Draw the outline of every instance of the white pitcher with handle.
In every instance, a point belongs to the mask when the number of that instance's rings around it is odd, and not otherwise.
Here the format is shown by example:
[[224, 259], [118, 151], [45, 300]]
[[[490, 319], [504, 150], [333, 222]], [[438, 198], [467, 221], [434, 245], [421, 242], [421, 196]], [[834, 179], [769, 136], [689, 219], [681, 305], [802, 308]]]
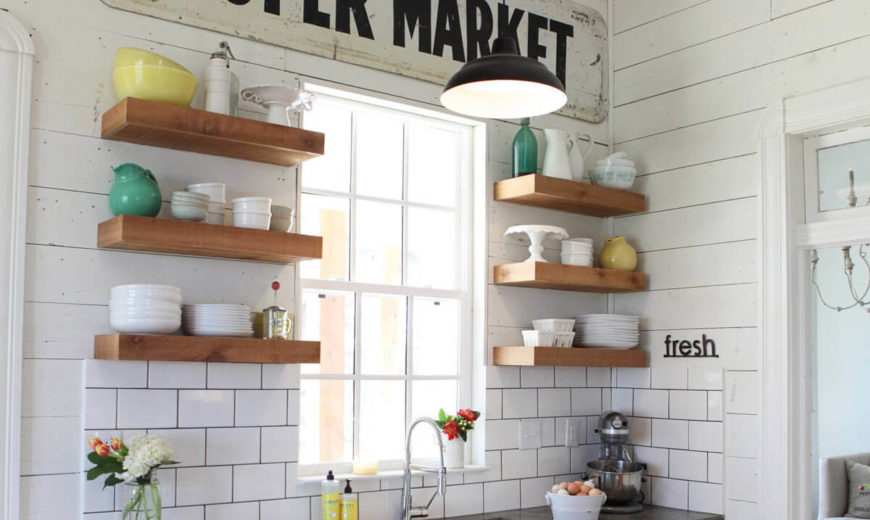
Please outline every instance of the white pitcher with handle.
[[571, 162], [569, 154], [574, 147], [574, 142], [566, 131], [557, 129], [543, 129], [546, 141], [546, 148], [542, 171], [542, 175], [570, 180], [572, 179], [571, 170]]
[[[588, 134], [580, 134], [570, 141], [571, 145], [569, 153], [569, 159], [572, 176], [574, 180], [580, 182], [591, 183], [591, 180], [586, 171], [584, 162], [585, 158], [593, 148], [594, 142]], [[580, 141], [589, 141], [585, 151], [581, 152], [580, 145]]]

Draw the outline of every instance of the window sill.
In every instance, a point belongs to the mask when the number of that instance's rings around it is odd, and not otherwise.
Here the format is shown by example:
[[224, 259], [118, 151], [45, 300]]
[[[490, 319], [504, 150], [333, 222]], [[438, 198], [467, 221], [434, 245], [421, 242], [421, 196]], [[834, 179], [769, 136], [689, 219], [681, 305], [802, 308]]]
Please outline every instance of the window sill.
[[[402, 478], [404, 473], [402, 469], [385, 470], [373, 475], [360, 475], [349, 473], [336, 474], [334, 479], [339, 480], [351, 479], [354, 482]], [[481, 465], [468, 465], [460, 469], [447, 469], [447, 475], [478, 473], [488, 471], [488, 467]], [[314, 483], [318, 483], [324, 480], [323, 475], [314, 475], [310, 476], [301, 476], [296, 479], [299, 485], [309, 485]], [[412, 469], [411, 474], [414, 476], [432, 475], [433, 474], [421, 471]]]

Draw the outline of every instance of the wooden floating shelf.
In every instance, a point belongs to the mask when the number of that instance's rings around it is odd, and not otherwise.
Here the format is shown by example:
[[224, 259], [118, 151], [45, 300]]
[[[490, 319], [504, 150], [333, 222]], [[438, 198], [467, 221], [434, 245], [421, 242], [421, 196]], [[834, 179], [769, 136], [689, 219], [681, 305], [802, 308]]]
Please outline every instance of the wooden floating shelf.
[[625, 292], [646, 290], [648, 277], [643, 273], [543, 262], [522, 262], [494, 266], [494, 284], [500, 285], [600, 293]]
[[553, 209], [600, 217], [607, 217], [641, 212], [646, 209], [645, 197], [637, 193], [535, 174], [528, 174], [494, 183], [494, 197], [496, 201], [509, 202]]
[[102, 115], [102, 137], [108, 139], [280, 165], [291, 166], [303, 161], [321, 156], [324, 152], [324, 134], [260, 121], [209, 112], [171, 104], [132, 98], [126, 98]]
[[493, 348], [493, 364], [497, 366], [576, 366], [599, 367], [648, 367], [646, 352], [638, 349], [625, 350], [613, 349], [587, 348], [526, 347], [520, 346], [502, 346]]
[[286, 264], [308, 259], [318, 259], [322, 257], [322, 237], [219, 225], [160, 218], [125, 215], [120, 215], [98, 225], [98, 247], [102, 248], [239, 259]]
[[310, 341], [267, 340], [263, 339], [166, 335], [116, 335], [96, 335], [94, 342], [94, 355], [95, 359], [114, 360], [212, 362], [289, 364], [320, 362], [320, 342]]

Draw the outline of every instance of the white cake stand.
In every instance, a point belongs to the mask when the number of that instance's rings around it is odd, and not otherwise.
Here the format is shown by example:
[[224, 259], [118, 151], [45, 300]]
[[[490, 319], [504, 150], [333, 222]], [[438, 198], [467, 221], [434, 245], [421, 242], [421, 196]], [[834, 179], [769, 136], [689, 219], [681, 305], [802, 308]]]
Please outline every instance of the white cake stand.
[[290, 126], [289, 115], [292, 111], [310, 110], [315, 99], [315, 95], [304, 90], [280, 85], [258, 85], [244, 88], [241, 92], [242, 99], [262, 106], [268, 110], [267, 122], [275, 124]]
[[560, 239], [565, 239], [569, 238], [567, 231], [563, 228], [557, 226], [541, 225], [516, 225], [508, 228], [503, 236], [518, 234], [523, 234], [527, 235], [531, 243], [529, 247], [530, 256], [524, 262], [548, 262], [542, 255], [543, 249], [543, 240], [550, 235], [554, 235]]

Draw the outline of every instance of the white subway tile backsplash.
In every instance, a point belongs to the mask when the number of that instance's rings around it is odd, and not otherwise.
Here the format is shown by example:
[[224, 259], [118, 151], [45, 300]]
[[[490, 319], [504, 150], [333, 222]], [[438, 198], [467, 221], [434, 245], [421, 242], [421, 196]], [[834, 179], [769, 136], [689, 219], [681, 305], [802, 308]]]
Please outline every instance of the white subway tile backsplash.
[[708, 474], [707, 481], [714, 483], [723, 483], [723, 455], [720, 453], [708, 453]]
[[689, 379], [689, 389], [698, 390], [723, 390], [723, 370], [720, 368], [697, 368], [690, 368], [688, 373]]
[[486, 366], [486, 372], [487, 376], [486, 383], [487, 388], [516, 388], [520, 386], [520, 372], [519, 367], [493, 366]]
[[486, 448], [489, 450], [512, 449], [517, 449], [519, 445], [520, 425], [520, 420], [500, 420], [495, 421], [488, 421], [486, 424]]
[[484, 463], [487, 469], [486, 471], [469, 473], [464, 476], [465, 483], [483, 482], [496, 481], [501, 480], [501, 451], [486, 451], [485, 456]]
[[288, 402], [287, 417], [287, 421], [289, 425], [298, 425], [300, 417], [299, 413], [300, 395], [300, 390], [289, 390], [287, 398]]
[[592, 460], [595, 460], [599, 458], [599, 445], [595, 444], [588, 444], [576, 447], [571, 447], [571, 473], [579, 473], [587, 471], [587, 463]]
[[707, 420], [716, 420], [721, 421], [723, 418], [723, 391], [707, 391]]
[[571, 471], [570, 464], [570, 448], [563, 446], [547, 447], [538, 450], [538, 475], [552, 475], [569, 473]]
[[617, 387], [626, 388], [650, 388], [651, 382], [650, 368], [636, 368], [620, 367], [615, 369], [617, 372]]
[[167, 388], [171, 389], [184, 388], [204, 388], [206, 379], [205, 374], [206, 372], [205, 363], [183, 362], [165, 362], [153, 361], [148, 363], [148, 388]]
[[[373, 493], [364, 493], [359, 496], [359, 520], [383, 520], [396, 514], [395, 512], [401, 510], [401, 490], [390, 490]], [[286, 520], [289, 518], [295, 520], [298, 518], [304, 519], [308, 517], [299, 515], [301, 516], [263, 517], [263, 509], [261, 504], [261, 516], [260, 520]], [[311, 520], [321, 520], [319, 517]]]
[[571, 391], [571, 412], [573, 416], [582, 415], [597, 415], [601, 413], [601, 388], [573, 388]]
[[[587, 367], [586, 376], [586, 387], [611, 387], [612, 385], [611, 368], [607, 367]], [[615, 374], [615, 369], [613, 369], [613, 370]]]
[[[284, 499], [264, 501], [260, 502], [260, 520], [278, 520], [299, 519], [301, 520], [309, 518], [309, 500], [306, 498], [292, 498], [290, 499]], [[359, 509], [361, 514], [363, 509], [363, 497], [367, 495], [372, 495], [375, 493], [368, 493], [360, 496], [359, 503]], [[366, 508], [372, 507], [370, 503], [365, 503]], [[362, 515], [359, 519], [362, 520]]]
[[761, 444], [761, 432], [760, 417], [756, 415], [726, 414], [725, 425], [725, 451], [729, 456], [751, 458], [756, 458], [760, 456], [759, 448]]
[[713, 452], [721, 452], [723, 445], [723, 430], [721, 422], [703, 422], [691, 421], [689, 424], [689, 449], [693, 450]]
[[476, 483], [474, 484], [469, 484], [450, 486], [449, 491], [448, 498], [445, 502], [445, 517], [479, 514], [483, 513], [483, 483]]
[[656, 418], [668, 418], [668, 390], [634, 390], [634, 416]]
[[688, 449], [688, 422], [683, 420], [652, 419], [652, 446], [669, 448], [684, 449]]
[[185, 427], [232, 426], [234, 410], [234, 391], [230, 390], [179, 390], [179, 404], [179, 427]]
[[704, 452], [677, 450], [672, 449], [669, 453], [669, 477], [684, 480], [706, 481], [707, 477], [707, 454]]
[[567, 388], [563, 388], [547, 389], [538, 389], [538, 417], [547, 417], [566, 416], [570, 414], [571, 410], [571, 391]]
[[501, 392], [503, 392], [503, 403], [502, 416], [506, 419], [537, 417], [538, 389], [506, 389]]
[[281, 390], [237, 390], [236, 395], [235, 421], [237, 426], [254, 426], [287, 425], [287, 391]]
[[740, 372], [728, 371], [725, 375], [725, 396], [724, 411], [727, 413], [734, 413], [755, 414], [760, 413], [760, 400], [759, 377], [758, 372]]
[[521, 386], [525, 388], [554, 387], [554, 367], [542, 366], [535, 366], [533, 367], [520, 367]]
[[[555, 418], [543, 418], [539, 419], [541, 423], [541, 438], [542, 446], [551, 446], [556, 445], [556, 428], [555, 424], [556, 420]], [[563, 434], [562, 441], [564, 438], [564, 432]]]
[[147, 384], [148, 361], [123, 361], [88, 359], [85, 363], [85, 383], [87, 387], [92, 388], [96, 387], [103, 388], [145, 388]]
[[85, 389], [84, 418], [84, 427], [87, 429], [111, 429], [116, 427], [117, 393], [117, 389]]
[[723, 486], [719, 484], [715, 484], [698, 482], [689, 482], [689, 510], [694, 511], [717, 514], [722, 514], [724, 510], [723, 493]]
[[586, 386], [587, 374], [587, 367], [555, 367], [555, 386], [560, 387], [582, 387]]
[[543, 445], [543, 438], [542, 433], [543, 425], [541, 419], [528, 419], [520, 421], [519, 444], [519, 450], [533, 450], [539, 448]]
[[[483, 491], [484, 499], [484, 513], [520, 509], [520, 480], [503, 481], [489, 482], [485, 483]], [[381, 518], [376, 520], [382, 520]]]
[[483, 413], [485, 420], [502, 419], [502, 390], [498, 389], [486, 389], [486, 407]]
[[210, 505], [205, 506], [205, 520], [230, 520], [251, 519], [258, 518], [259, 514], [259, 504], [256, 502], [247, 502], [245, 503], [237, 503]]
[[630, 428], [629, 435], [629, 443], [635, 445], [651, 445], [651, 428], [652, 420], [648, 418], [629, 417], [628, 419]]
[[242, 501], [284, 498], [284, 481], [285, 469], [284, 464], [253, 464], [251, 465], [241, 465], [233, 467], [233, 501]]
[[703, 391], [680, 391], [672, 390], [670, 393], [670, 418], [675, 419], [703, 420], [707, 419], [707, 394]]
[[612, 388], [602, 388], [602, 394], [601, 403], [602, 411], [607, 410], [612, 410]]
[[633, 415], [633, 390], [629, 389], [613, 388], [611, 394], [611, 409], [620, 412], [627, 416]]
[[538, 507], [546, 505], [545, 500], [546, 492], [551, 489], [555, 481], [553, 477], [541, 477], [539, 478], [525, 479], [521, 480], [521, 489], [520, 494], [522, 508]]
[[208, 428], [206, 432], [206, 464], [211, 466], [218, 465], [247, 464], [258, 463], [260, 459], [260, 428]]
[[668, 469], [669, 457], [667, 449], [642, 446], [634, 446], [635, 455], [634, 460], [647, 464], [647, 474], [651, 476], [655, 476], [668, 477]]
[[117, 420], [118, 428], [168, 428], [177, 426], [177, 410], [178, 398], [176, 390], [160, 390], [118, 389], [118, 415]]
[[651, 379], [651, 388], [656, 389], [680, 389], [685, 390], [688, 386], [688, 369], [685, 367], [654, 367], [650, 369]]
[[264, 463], [275, 462], [290, 462], [298, 460], [298, 427], [294, 426], [287, 426], [283, 427], [263, 427], [261, 430], [261, 461]]
[[176, 503], [180, 506], [231, 502], [232, 498], [232, 468], [228, 466], [220, 467], [178, 468], [176, 475], [177, 490], [176, 495]]
[[506, 480], [520, 478], [533, 477], [537, 476], [537, 456], [538, 450], [506, 450], [502, 452], [502, 478]]
[[259, 389], [261, 386], [261, 375], [262, 365], [250, 363], [209, 363], [207, 373], [208, 378], [207, 385], [209, 389]]
[[176, 467], [197, 466], [205, 465], [205, 456], [206, 446], [205, 429], [184, 428], [182, 429], [150, 429], [149, 433], [153, 434], [166, 440], [172, 445], [174, 452], [174, 460], [180, 462]]
[[653, 505], [678, 509], [687, 509], [688, 505], [688, 486], [686, 481], [669, 479], [654, 476], [651, 480], [651, 486], [652, 496], [651, 501]]
[[301, 367], [297, 364], [262, 364], [262, 387], [265, 389], [300, 389], [300, 379]]
[[114, 506], [115, 496], [114, 492], [115, 488], [111, 486], [103, 488], [105, 477], [89, 481], [83, 479], [83, 513], [95, 512], [114, 511]]
[[186, 507], [179, 507], [167, 508], [163, 510], [162, 520], [202, 520], [204, 517], [204, 506], [190, 506]]

